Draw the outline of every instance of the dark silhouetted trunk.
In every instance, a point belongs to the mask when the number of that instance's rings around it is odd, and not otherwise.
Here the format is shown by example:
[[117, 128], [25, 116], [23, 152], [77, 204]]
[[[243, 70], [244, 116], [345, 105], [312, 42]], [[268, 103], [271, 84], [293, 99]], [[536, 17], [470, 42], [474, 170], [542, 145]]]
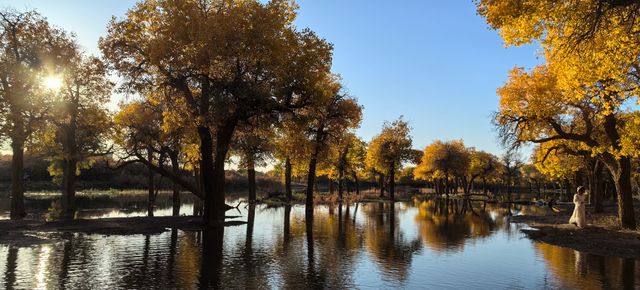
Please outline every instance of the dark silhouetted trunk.
[[76, 210], [75, 199], [75, 184], [77, 165], [77, 161], [72, 157], [62, 162], [63, 169], [62, 184], [62, 194], [61, 198], [62, 212], [63, 210], [61, 217], [65, 219], [74, 219]]
[[340, 156], [340, 160], [338, 168], [338, 190], [339, 200], [341, 201], [343, 198], [343, 194], [344, 180], [347, 163], [348, 147], [345, 147], [342, 151]]
[[287, 204], [286, 206], [285, 204], [284, 215], [284, 221], [283, 229], [284, 233], [283, 242], [285, 250], [286, 250], [290, 240], [290, 221], [291, 209], [291, 205]]
[[384, 179], [384, 174], [380, 173], [379, 176], [379, 182], [380, 198], [383, 198], [384, 196], [384, 184], [385, 186]]
[[[149, 218], [154, 216], [155, 198], [155, 187], [154, 172], [149, 166], [148, 171], [148, 214]], [[147, 148], [147, 159], [149, 163], [153, 163], [153, 152], [151, 147]]]
[[395, 162], [392, 162], [389, 169], [390, 169], [389, 180], [389, 197], [391, 201], [395, 201]]
[[256, 201], [256, 177], [255, 166], [253, 158], [253, 156], [248, 156], [247, 165], [248, 186], [249, 200], [250, 203], [255, 203]]
[[329, 194], [332, 195], [334, 194], [334, 184], [331, 178], [328, 178], [328, 184], [329, 190]]
[[221, 284], [221, 277], [223, 269], [223, 255], [224, 227], [220, 226], [218, 227], [210, 228], [203, 230], [202, 245], [202, 258], [199, 282], [199, 289], [219, 289], [224, 287]]
[[221, 225], [219, 218], [219, 213], [215, 207], [215, 201], [214, 196], [215, 192], [213, 171], [213, 142], [210, 130], [205, 126], [198, 126], [198, 132], [200, 140], [200, 176], [204, 199], [204, 220], [207, 225], [213, 227]]
[[[231, 140], [236, 126], [236, 122], [231, 121], [222, 126], [218, 127], [216, 131], [216, 151], [212, 173], [212, 180], [213, 190], [211, 195], [207, 195], [205, 202], [205, 218], [206, 222], [209, 227], [223, 227], [224, 225], [226, 207], [225, 200], [225, 162]], [[208, 178], [203, 173], [205, 180]]]
[[354, 178], [356, 194], [359, 195], [360, 195], [360, 191], [359, 182], [357, 175], [357, 174], [354, 170], [353, 173], [353, 178]]
[[[194, 200], [193, 211], [193, 215], [196, 216], [202, 216], [203, 214], [203, 207], [204, 195], [202, 199], [198, 198]], [[194, 177], [196, 181], [196, 183], [200, 191], [204, 194], [203, 183], [203, 182], [200, 171], [201, 172], [200, 168], [197, 168], [194, 172]]]
[[65, 124], [60, 127], [60, 138], [62, 145], [63, 154], [62, 169], [63, 173], [62, 182], [62, 195], [61, 199], [62, 211], [61, 217], [65, 219], [74, 219], [76, 210], [75, 197], [75, 185], [78, 157], [78, 150], [76, 142], [78, 107], [77, 102], [71, 101], [66, 104], [69, 115], [69, 123]]
[[[307, 179], [306, 198], [306, 212], [312, 216], [313, 210], [313, 197], [316, 171], [317, 161], [316, 154], [314, 154], [309, 163], [308, 175]], [[314, 151], [317, 153], [318, 148]]]
[[[172, 208], [172, 216], [180, 216], [180, 208], [181, 204], [180, 195], [180, 187], [178, 183], [174, 182], [173, 181]], [[179, 175], [180, 171], [178, 157], [178, 153], [174, 151], [170, 153], [170, 157], [172, 165], [172, 170], [175, 175]]]
[[285, 192], [287, 200], [287, 201], [291, 202], [293, 198], [292, 193], [292, 186], [291, 188], [292, 182], [292, 167], [291, 162], [289, 157], [287, 157], [285, 161]]
[[[11, 175], [11, 209], [10, 218], [13, 220], [24, 218], [26, 215], [24, 203], [24, 142], [13, 137], [12, 144], [12, 150]], [[23, 130], [21, 125], [19, 130]], [[18, 125], [14, 125], [16, 128]]]
[[314, 202], [313, 197], [314, 189], [314, 185], [316, 185], [316, 174], [317, 160], [320, 150], [321, 143], [324, 138], [321, 133], [325, 129], [321, 125], [320, 127], [314, 141], [314, 150], [311, 157], [309, 164], [307, 180], [306, 197], [306, 203], [305, 208], [307, 219], [313, 219], [313, 210]]

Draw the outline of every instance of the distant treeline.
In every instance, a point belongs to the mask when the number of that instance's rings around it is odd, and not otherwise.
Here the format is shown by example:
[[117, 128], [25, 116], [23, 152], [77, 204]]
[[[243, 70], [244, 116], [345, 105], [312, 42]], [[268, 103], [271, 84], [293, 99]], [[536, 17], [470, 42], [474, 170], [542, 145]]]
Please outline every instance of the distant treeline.
[[[120, 190], [137, 189], [144, 190], [148, 189], [148, 169], [144, 164], [134, 163], [118, 168], [110, 168], [105, 160], [98, 160], [90, 169], [82, 170], [77, 179], [77, 189], [82, 190], [94, 189], [102, 190], [116, 189]], [[55, 182], [48, 169], [51, 163], [45, 159], [27, 155], [25, 159], [25, 186], [27, 191], [53, 191], [60, 190], [60, 185]], [[11, 155], [0, 155], [0, 195], [8, 194], [11, 182]], [[235, 170], [227, 170], [226, 175], [228, 191], [242, 191], [248, 189], [248, 182], [245, 173]], [[256, 172], [256, 182], [259, 190], [266, 191], [278, 191], [281, 186], [279, 179], [261, 172]], [[172, 187], [171, 181], [156, 174], [156, 188], [169, 191]], [[189, 173], [184, 173], [186, 177]]]

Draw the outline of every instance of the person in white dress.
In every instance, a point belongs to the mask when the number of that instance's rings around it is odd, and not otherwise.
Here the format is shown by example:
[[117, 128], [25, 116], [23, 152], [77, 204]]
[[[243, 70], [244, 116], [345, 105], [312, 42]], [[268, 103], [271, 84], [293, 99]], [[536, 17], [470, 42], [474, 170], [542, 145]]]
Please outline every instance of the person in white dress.
[[588, 194], [583, 186], [579, 186], [577, 189], [577, 193], [573, 196], [573, 201], [575, 205], [573, 213], [569, 221], [569, 223], [574, 225], [580, 228], [584, 228], [586, 225], [585, 200]]

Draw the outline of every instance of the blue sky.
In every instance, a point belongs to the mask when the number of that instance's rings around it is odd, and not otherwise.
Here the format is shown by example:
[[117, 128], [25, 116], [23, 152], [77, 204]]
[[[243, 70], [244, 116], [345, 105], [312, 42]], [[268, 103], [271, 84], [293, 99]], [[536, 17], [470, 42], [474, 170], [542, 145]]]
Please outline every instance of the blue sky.
[[[399, 1], [341, 0], [299, 0], [300, 10], [296, 25], [300, 28], [307, 27], [334, 44], [334, 72], [341, 74], [347, 89], [364, 107], [364, 118], [358, 133], [367, 141], [378, 132], [385, 120], [393, 120], [403, 115], [413, 128], [414, 148], [422, 148], [435, 140], [463, 139], [467, 145], [498, 154], [502, 152], [490, 121], [490, 114], [497, 109], [498, 101], [495, 91], [506, 79], [508, 71], [515, 66], [531, 67], [541, 62], [536, 53], [538, 47], [532, 46], [505, 48], [497, 33], [489, 29], [483, 19], [476, 14], [472, 0], [438, 1], [411, 0]], [[112, 15], [120, 18], [135, 1], [127, 0], [108, 1], [44, 0], [0, 1], [0, 7], [12, 7], [18, 9], [36, 9], [55, 25], [75, 33], [81, 45], [89, 52], [98, 54], [97, 39], [106, 33], [106, 26]]]

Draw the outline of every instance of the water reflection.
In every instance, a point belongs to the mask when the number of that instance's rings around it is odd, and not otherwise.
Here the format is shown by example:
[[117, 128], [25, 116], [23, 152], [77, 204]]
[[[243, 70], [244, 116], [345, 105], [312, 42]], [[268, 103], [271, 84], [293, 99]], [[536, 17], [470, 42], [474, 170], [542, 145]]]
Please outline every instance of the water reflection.
[[[531, 242], [518, 233], [518, 227], [506, 222], [506, 215], [541, 209], [517, 206], [507, 209], [491, 205], [476, 205], [473, 209], [461, 202], [453, 200], [417, 200], [410, 202], [346, 204], [316, 207], [312, 219], [305, 214], [304, 206], [269, 207], [265, 205], [248, 205], [240, 211], [247, 225], [196, 232], [189, 232], [172, 229], [157, 235], [108, 236], [64, 233], [52, 236], [51, 243], [24, 248], [0, 246], [0, 288], [131, 288], [182, 289], [215, 288], [247, 289], [282, 288], [288, 289], [321, 288], [508, 288], [632, 289], [637, 286], [640, 272], [637, 261], [589, 255], [564, 248]], [[123, 212], [110, 212], [110, 216], [131, 214]]]

